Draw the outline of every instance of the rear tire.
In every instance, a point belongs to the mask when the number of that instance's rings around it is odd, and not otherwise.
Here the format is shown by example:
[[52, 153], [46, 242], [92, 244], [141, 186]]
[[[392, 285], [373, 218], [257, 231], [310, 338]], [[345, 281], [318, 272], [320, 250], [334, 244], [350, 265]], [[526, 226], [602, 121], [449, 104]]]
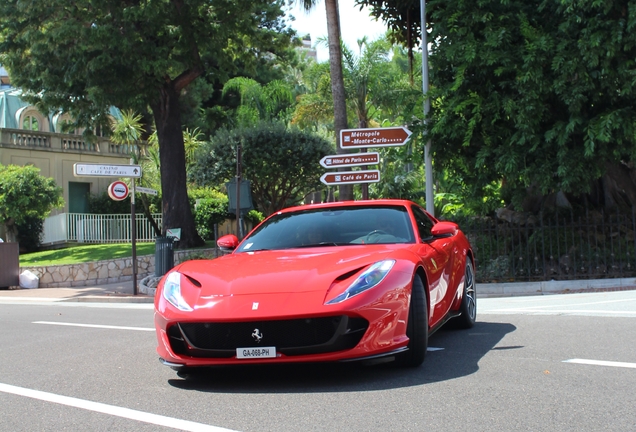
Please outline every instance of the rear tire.
[[456, 328], [463, 329], [468, 329], [473, 327], [476, 321], [477, 307], [477, 303], [474, 274], [474, 268], [471, 259], [467, 257], [466, 262], [464, 282], [464, 288], [462, 302], [460, 306], [461, 315], [453, 320]]
[[409, 339], [408, 347], [408, 351], [402, 353], [396, 358], [396, 362], [401, 366], [408, 367], [418, 367], [423, 363], [427, 351], [428, 339], [428, 313], [426, 297], [424, 289], [424, 285], [419, 275], [415, 275], [412, 282], [411, 301], [410, 301], [406, 335]]

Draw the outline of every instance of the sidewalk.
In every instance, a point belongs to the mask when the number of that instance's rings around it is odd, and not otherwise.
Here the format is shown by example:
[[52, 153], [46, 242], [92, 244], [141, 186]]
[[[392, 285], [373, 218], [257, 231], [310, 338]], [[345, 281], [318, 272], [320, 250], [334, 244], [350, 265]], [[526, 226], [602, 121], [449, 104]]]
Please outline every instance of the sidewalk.
[[131, 303], [154, 303], [154, 296], [147, 295], [138, 290], [138, 295], [133, 295], [133, 282], [130, 281], [115, 283], [82, 287], [56, 288], [18, 289], [0, 290], [0, 300], [22, 300], [45, 301], [86, 302], [108, 302]]

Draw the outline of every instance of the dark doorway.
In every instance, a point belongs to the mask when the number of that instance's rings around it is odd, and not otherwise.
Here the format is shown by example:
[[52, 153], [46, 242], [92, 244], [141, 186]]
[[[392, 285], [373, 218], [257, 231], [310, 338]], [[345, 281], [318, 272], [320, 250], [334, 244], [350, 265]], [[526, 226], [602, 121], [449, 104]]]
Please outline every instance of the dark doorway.
[[90, 192], [90, 183], [76, 182], [69, 182], [69, 213], [88, 213], [89, 209], [88, 196]]

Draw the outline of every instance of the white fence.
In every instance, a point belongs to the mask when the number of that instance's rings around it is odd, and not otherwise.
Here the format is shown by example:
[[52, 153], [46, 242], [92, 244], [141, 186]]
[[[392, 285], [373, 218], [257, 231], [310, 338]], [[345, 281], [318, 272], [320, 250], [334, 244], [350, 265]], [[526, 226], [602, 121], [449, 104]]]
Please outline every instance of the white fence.
[[[131, 214], [112, 214], [106, 215], [75, 213], [63, 213], [58, 215], [49, 217], [45, 220], [42, 240], [42, 244], [46, 245], [61, 242], [96, 243], [124, 243], [132, 241], [131, 228]], [[155, 233], [150, 222], [143, 214], [136, 214], [136, 240], [142, 242], [155, 240]], [[152, 214], [153, 218], [161, 229], [162, 214]]]

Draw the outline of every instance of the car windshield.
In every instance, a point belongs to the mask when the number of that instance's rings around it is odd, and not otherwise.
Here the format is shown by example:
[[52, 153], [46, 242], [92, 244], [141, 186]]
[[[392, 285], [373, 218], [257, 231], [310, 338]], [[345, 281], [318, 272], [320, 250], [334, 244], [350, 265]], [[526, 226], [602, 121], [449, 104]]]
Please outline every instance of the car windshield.
[[308, 247], [374, 244], [414, 243], [414, 235], [407, 209], [401, 206], [351, 206], [313, 209], [277, 214], [269, 219], [243, 241], [237, 252], [243, 252]]

